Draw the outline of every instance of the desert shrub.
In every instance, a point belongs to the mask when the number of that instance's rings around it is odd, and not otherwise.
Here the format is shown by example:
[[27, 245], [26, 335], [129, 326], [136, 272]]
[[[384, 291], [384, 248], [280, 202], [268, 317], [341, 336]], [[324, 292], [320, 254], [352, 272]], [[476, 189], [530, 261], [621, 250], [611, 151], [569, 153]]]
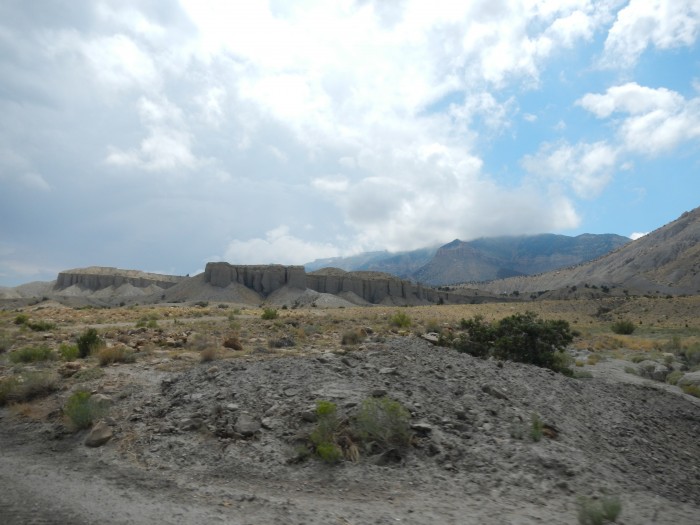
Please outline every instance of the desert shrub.
[[264, 308], [261, 318], [264, 320], [272, 320], [277, 318], [278, 316], [278, 312], [276, 309], [272, 308]]
[[64, 361], [72, 361], [76, 359], [79, 355], [79, 351], [77, 345], [71, 345], [63, 343], [59, 346], [58, 353], [60, 358]]
[[535, 442], [539, 442], [542, 438], [543, 434], [544, 425], [538, 414], [533, 413], [531, 417], [530, 434], [531, 439]]
[[316, 453], [324, 462], [331, 463], [335, 463], [341, 460], [343, 456], [342, 450], [336, 442], [338, 433], [340, 428], [340, 421], [337, 414], [337, 405], [332, 402], [324, 400], [317, 400], [316, 405], [317, 424], [310, 437]]
[[396, 312], [389, 320], [391, 326], [399, 328], [407, 328], [411, 326], [412, 322], [409, 316], [403, 312]]
[[628, 320], [619, 320], [612, 324], [611, 329], [614, 333], [621, 335], [627, 335], [632, 334], [635, 330], [635, 326], [633, 322]]
[[73, 381], [78, 382], [85, 382], [101, 378], [105, 375], [104, 370], [98, 367], [93, 367], [91, 368], [87, 368], [77, 371], [72, 377]]
[[578, 514], [578, 521], [580, 525], [601, 525], [607, 522], [615, 522], [621, 513], [622, 507], [620, 500], [616, 497], [608, 497], [598, 501], [588, 498], [580, 498], [578, 503], [579, 507]]
[[46, 331], [51, 330], [55, 328], [55, 324], [47, 321], [40, 320], [38, 321], [30, 321], [26, 324], [31, 330], [36, 331]]
[[679, 370], [675, 370], [667, 375], [666, 380], [666, 382], [672, 385], [677, 385], [678, 381], [684, 376], [683, 372]]
[[106, 366], [106, 365], [119, 362], [124, 363], [130, 363], [135, 362], [136, 358], [134, 352], [130, 349], [124, 346], [117, 346], [111, 347], [103, 346], [96, 353], [100, 366]]
[[599, 354], [589, 354], [587, 358], [587, 363], [590, 365], [595, 365], [599, 362], [601, 358]]
[[293, 337], [289, 336], [282, 336], [284, 337], [274, 338], [269, 340], [268, 345], [271, 348], [290, 348], [295, 346], [296, 342]]
[[217, 349], [212, 346], [204, 348], [200, 351], [200, 362], [202, 363], [214, 361], [217, 357]]
[[362, 331], [358, 329], [353, 329], [355, 330], [350, 330], [343, 333], [341, 340], [341, 345], [356, 345], [360, 343], [364, 337], [364, 335]]
[[533, 311], [507, 317], [496, 323], [487, 323], [479, 316], [460, 322], [461, 326], [469, 336], [460, 336], [454, 345], [457, 350], [483, 357], [491, 355], [499, 359], [528, 363], [562, 372], [570, 367], [571, 361], [565, 357], [555, 355], [565, 351], [566, 346], [573, 341], [574, 335], [570, 328], [569, 323], [563, 320], [541, 320]]
[[15, 317], [14, 321], [14, 325], [24, 325], [28, 323], [29, 321], [29, 317], [25, 314], [19, 314]]
[[685, 385], [681, 387], [684, 393], [695, 397], [700, 398], [700, 386], [694, 385]]
[[90, 392], [83, 390], [78, 390], [71, 395], [66, 402], [63, 408], [63, 413], [67, 416], [70, 421], [72, 426], [77, 430], [88, 428], [97, 420], [101, 418], [106, 412], [106, 408], [95, 402]]
[[48, 372], [28, 372], [18, 376], [14, 376], [0, 380], [0, 406], [12, 402], [22, 402], [29, 401], [36, 398], [46, 396], [58, 389], [58, 379], [55, 374]]
[[208, 301], [198, 301], [192, 304], [195, 306], [202, 308], [204, 308], [208, 307], [209, 304]]
[[438, 333], [438, 334], [442, 333], [442, 327], [438, 320], [434, 319], [430, 319], [426, 322], [425, 327], [425, 333]]
[[94, 351], [98, 349], [103, 343], [102, 339], [100, 338], [96, 329], [92, 328], [88, 328], [77, 338], [77, 345], [80, 358], [86, 358]]
[[572, 376], [576, 379], [589, 379], [594, 377], [591, 371], [575, 371]]
[[371, 441], [382, 447], [400, 447], [407, 446], [410, 442], [411, 436], [409, 423], [410, 419], [410, 414], [399, 402], [385, 397], [378, 398], [370, 397], [363, 401], [354, 420], [354, 430], [358, 437], [364, 441]]
[[634, 375], [639, 375], [637, 369], [633, 367], [629, 366], [627, 366], [623, 368], [625, 372]]
[[689, 366], [694, 366], [700, 364], [700, 343], [695, 343], [691, 345], [682, 349], [681, 352], [682, 357], [686, 360]]
[[6, 334], [7, 333], [3, 331], [1, 332], [0, 333], [0, 353], [4, 353], [10, 349], [13, 343], [11, 337]]
[[238, 335], [232, 335], [228, 337], [223, 341], [223, 346], [230, 349], [234, 350], [239, 351], [243, 350], [243, 346]]
[[30, 363], [50, 360], [55, 358], [55, 353], [48, 347], [44, 345], [39, 345], [41, 346], [27, 347], [8, 353], [9, 360], [13, 363]]

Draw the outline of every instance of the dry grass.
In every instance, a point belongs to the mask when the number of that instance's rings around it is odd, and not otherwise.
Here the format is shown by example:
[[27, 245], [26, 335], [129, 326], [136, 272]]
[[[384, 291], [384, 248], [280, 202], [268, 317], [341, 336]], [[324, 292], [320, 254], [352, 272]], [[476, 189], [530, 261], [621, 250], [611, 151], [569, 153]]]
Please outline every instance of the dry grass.
[[103, 347], [98, 350], [96, 354], [100, 366], [104, 366], [115, 363], [130, 363], [135, 362], [136, 358], [134, 352], [130, 349], [124, 346], [115, 346], [113, 347]]

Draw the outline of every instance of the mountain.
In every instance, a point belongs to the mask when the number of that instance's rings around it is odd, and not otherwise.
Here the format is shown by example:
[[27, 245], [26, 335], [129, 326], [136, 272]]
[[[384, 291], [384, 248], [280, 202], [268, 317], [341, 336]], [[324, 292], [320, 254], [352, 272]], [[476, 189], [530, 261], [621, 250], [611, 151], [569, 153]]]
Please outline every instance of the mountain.
[[629, 242], [628, 238], [612, 234], [585, 234], [574, 237], [551, 234], [539, 234], [541, 235], [482, 238], [467, 242], [456, 240], [440, 248], [430, 262], [412, 274], [412, 278], [422, 283], [436, 286], [450, 284], [498, 279], [522, 275], [529, 275], [577, 264], [597, 258]]
[[674, 221], [593, 261], [587, 263], [534, 276], [516, 277], [480, 284], [478, 288], [497, 293], [510, 293], [514, 291], [529, 293], [575, 287], [579, 290], [588, 287], [616, 288], [619, 293], [626, 289], [629, 293], [700, 294], [700, 208], [689, 211]]
[[306, 271], [311, 272], [324, 268], [337, 268], [347, 271], [376, 271], [388, 273], [404, 278], [410, 278], [412, 274], [430, 261], [438, 249], [437, 247], [426, 248], [410, 251], [393, 253], [386, 251], [365, 252], [354, 256], [319, 259], [304, 265]]
[[628, 238], [611, 234], [598, 235], [585, 234], [574, 237], [552, 234], [486, 238], [467, 241], [455, 240], [439, 248], [429, 248], [392, 254], [388, 252], [369, 252], [346, 258], [321, 259], [304, 265], [308, 272], [325, 267], [334, 267], [349, 271], [380, 271], [433, 286], [449, 285], [467, 282], [484, 281], [521, 275], [530, 275], [595, 259], [629, 242]]

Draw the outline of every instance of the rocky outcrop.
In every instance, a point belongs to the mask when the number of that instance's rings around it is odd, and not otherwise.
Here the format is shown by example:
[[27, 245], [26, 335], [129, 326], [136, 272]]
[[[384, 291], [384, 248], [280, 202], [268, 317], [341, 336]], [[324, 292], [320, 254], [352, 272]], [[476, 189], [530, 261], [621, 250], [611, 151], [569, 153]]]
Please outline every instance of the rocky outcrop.
[[261, 294], [266, 297], [276, 290], [285, 286], [302, 289], [306, 289], [306, 274], [303, 266], [263, 265], [234, 265], [224, 262], [209, 262], [206, 266], [204, 274], [204, 281], [216, 287], [224, 288], [233, 283], [241, 284]]
[[90, 267], [86, 268], [69, 270], [59, 273], [54, 290], [59, 291], [75, 285], [83, 289], [95, 291], [110, 287], [117, 288], [126, 284], [139, 288], [145, 288], [154, 285], [165, 290], [186, 278], [183, 277], [150, 273], [132, 270], [125, 270], [108, 267]]

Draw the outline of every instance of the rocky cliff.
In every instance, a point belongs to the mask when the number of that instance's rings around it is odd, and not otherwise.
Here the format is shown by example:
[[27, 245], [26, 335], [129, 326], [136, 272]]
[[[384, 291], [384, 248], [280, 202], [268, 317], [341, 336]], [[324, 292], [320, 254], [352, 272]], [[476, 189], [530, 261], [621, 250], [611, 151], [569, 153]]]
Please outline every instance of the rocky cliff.
[[352, 294], [372, 304], [388, 303], [393, 304], [419, 304], [444, 302], [461, 303], [469, 303], [489, 299], [488, 295], [479, 297], [466, 291], [455, 293], [439, 290], [408, 281], [402, 280], [389, 274], [378, 272], [349, 272], [336, 268], [326, 268], [307, 274], [302, 266], [263, 265], [257, 266], [234, 265], [224, 262], [212, 262], [207, 264], [204, 274], [204, 282], [219, 288], [225, 288], [234, 283], [240, 284], [266, 297], [277, 290], [285, 286], [302, 290], [309, 289], [322, 293], [337, 295]]
[[96, 291], [111, 287], [117, 288], [123, 285], [127, 284], [137, 288], [147, 288], [153, 285], [165, 290], [186, 278], [185, 277], [157, 274], [131, 270], [125, 270], [108, 267], [90, 267], [86, 268], [67, 270], [59, 274], [53, 289], [57, 292], [75, 285], [85, 290]]

